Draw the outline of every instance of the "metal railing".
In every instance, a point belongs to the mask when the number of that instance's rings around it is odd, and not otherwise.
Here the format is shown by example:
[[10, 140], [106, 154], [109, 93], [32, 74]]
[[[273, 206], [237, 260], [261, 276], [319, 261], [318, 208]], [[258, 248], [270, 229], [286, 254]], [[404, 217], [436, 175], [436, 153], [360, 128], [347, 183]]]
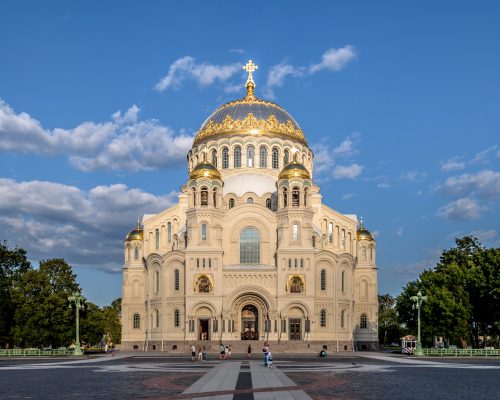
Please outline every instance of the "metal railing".
[[425, 356], [472, 356], [500, 356], [500, 349], [468, 349], [450, 348], [446, 349], [442, 348], [423, 348], [423, 352]]
[[70, 356], [74, 354], [74, 350], [62, 349], [43, 349], [30, 348], [26, 349], [0, 349], [0, 357], [5, 356], [32, 356]]

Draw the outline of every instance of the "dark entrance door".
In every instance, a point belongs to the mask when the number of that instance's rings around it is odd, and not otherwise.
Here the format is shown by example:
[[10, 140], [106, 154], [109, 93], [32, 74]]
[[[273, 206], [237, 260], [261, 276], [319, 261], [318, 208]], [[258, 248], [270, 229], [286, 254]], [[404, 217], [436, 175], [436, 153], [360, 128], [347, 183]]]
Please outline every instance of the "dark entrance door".
[[199, 322], [199, 340], [208, 340], [210, 339], [209, 334], [209, 319], [200, 319]]
[[292, 340], [301, 340], [301, 319], [289, 319], [289, 339]]
[[259, 336], [258, 327], [258, 311], [256, 307], [252, 305], [247, 305], [242, 309], [241, 318], [241, 340], [258, 340]]

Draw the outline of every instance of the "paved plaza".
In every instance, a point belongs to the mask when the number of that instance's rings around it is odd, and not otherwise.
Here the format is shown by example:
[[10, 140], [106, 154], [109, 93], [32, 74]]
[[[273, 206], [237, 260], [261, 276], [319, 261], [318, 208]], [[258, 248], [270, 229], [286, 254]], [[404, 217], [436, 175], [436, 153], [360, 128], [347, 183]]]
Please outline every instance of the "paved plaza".
[[399, 355], [369, 352], [335, 354], [326, 360], [304, 355], [274, 354], [275, 361], [272, 368], [266, 368], [257, 353], [250, 359], [243, 355], [237, 355], [231, 360], [219, 361], [213, 356], [204, 363], [191, 362], [190, 357], [166, 355], [161, 353], [120, 353], [81, 359], [38, 359], [0, 358], [0, 399], [7, 399], [194, 399], [198, 400], [215, 399], [232, 400], [305, 399], [433, 399], [500, 399], [500, 358], [411, 358]]

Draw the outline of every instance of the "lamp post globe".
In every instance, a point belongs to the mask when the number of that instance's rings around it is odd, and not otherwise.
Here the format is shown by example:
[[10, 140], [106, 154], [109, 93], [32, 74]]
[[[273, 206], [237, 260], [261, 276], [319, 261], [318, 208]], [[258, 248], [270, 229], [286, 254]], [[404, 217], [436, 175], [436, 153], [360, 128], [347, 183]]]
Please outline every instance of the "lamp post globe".
[[420, 314], [420, 310], [423, 303], [423, 302], [427, 300], [427, 296], [423, 296], [420, 290], [419, 290], [416, 296], [412, 296], [411, 295], [410, 300], [414, 303], [412, 308], [417, 310], [417, 319], [418, 323], [417, 334], [417, 340], [415, 352], [415, 356], [422, 356], [424, 355], [421, 343], [421, 335]]

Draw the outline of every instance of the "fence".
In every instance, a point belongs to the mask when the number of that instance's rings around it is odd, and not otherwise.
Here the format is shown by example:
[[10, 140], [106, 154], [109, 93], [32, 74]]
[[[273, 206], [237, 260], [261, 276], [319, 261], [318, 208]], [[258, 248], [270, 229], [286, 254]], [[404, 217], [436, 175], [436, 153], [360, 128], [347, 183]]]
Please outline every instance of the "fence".
[[0, 349], [0, 357], [5, 356], [64, 356], [69, 356], [74, 354], [74, 350], [62, 349], [43, 349], [30, 348], [26, 349]]
[[500, 356], [500, 349], [466, 349], [450, 348], [446, 349], [442, 348], [422, 348], [423, 352], [425, 356]]

